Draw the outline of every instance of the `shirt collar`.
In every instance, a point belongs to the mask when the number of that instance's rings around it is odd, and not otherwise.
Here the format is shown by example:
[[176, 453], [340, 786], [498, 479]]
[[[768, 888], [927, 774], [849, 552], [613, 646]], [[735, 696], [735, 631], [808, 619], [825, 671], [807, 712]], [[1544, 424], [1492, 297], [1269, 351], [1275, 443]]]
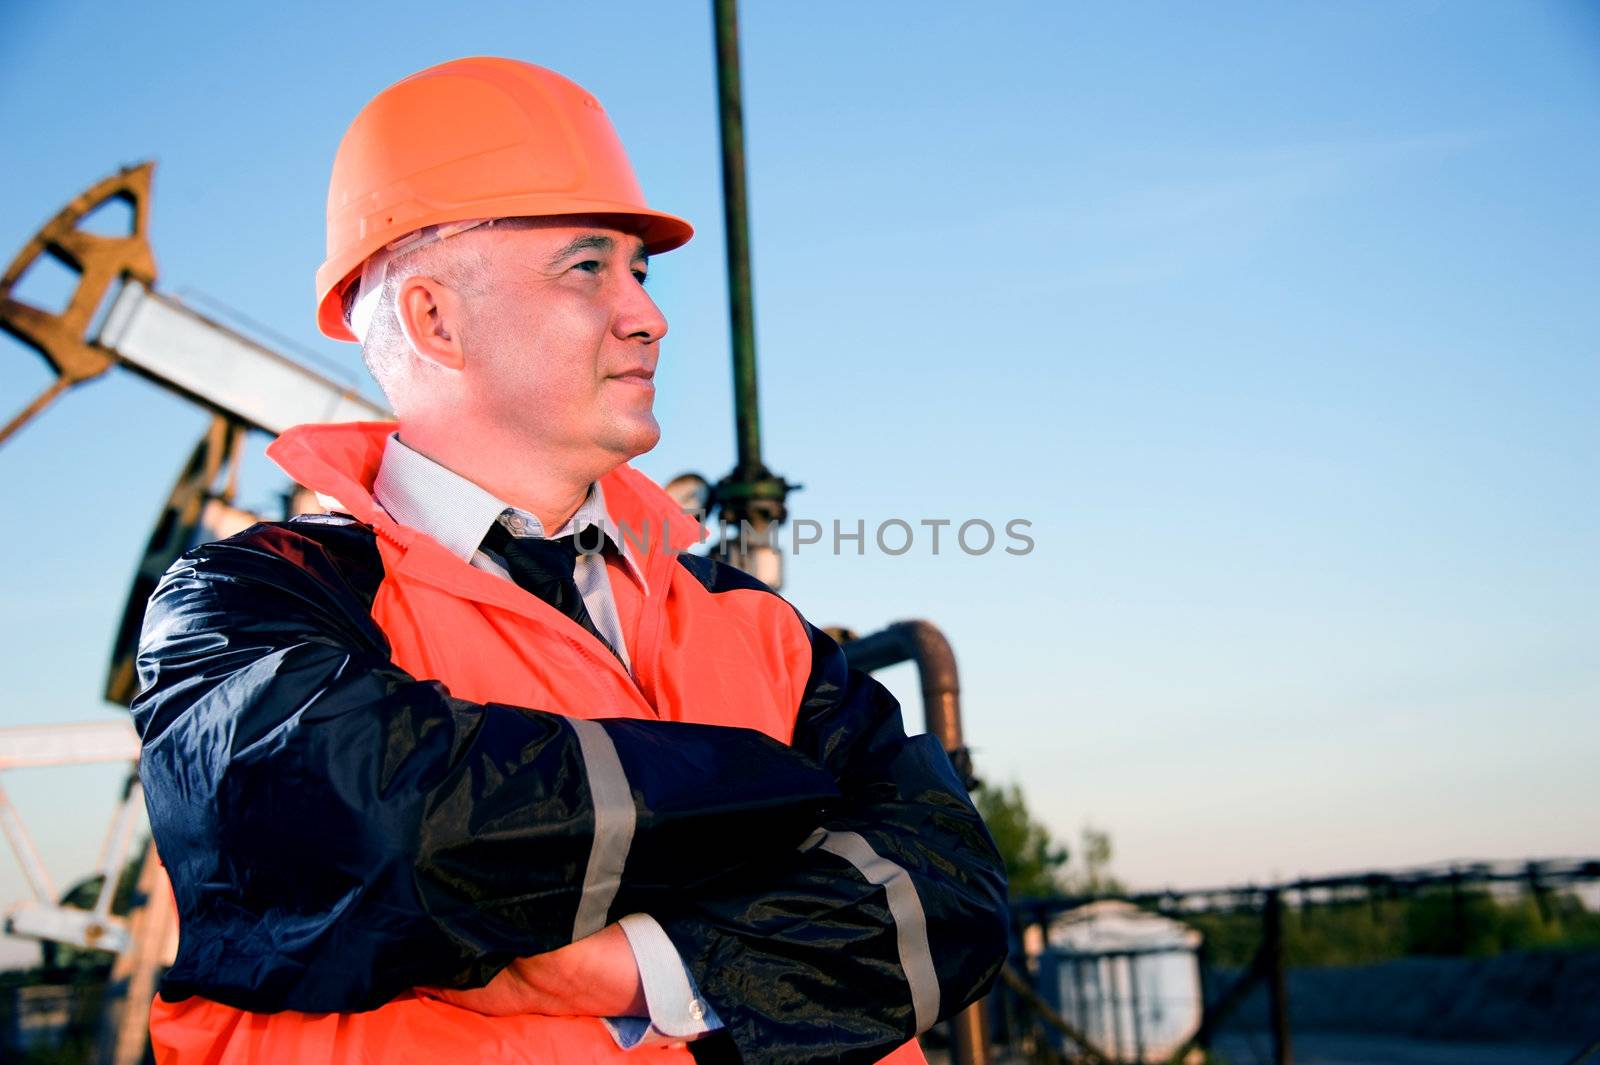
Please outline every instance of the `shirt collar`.
[[[503, 522], [515, 536], [546, 536], [542, 524], [535, 515], [505, 503], [482, 487], [402, 443], [397, 432], [388, 435], [373, 487], [373, 497], [397, 523], [428, 535], [464, 562], [471, 562], [491, 526], [505, 514]], [[598, 525], [619, 546], [625, 563], [641, 586], [645, 586], [644, 575], [628, 544], [607, 512], [601, 485], [596, 480], [571, 520], [554, 534], [561, 537], [590, 524]]]

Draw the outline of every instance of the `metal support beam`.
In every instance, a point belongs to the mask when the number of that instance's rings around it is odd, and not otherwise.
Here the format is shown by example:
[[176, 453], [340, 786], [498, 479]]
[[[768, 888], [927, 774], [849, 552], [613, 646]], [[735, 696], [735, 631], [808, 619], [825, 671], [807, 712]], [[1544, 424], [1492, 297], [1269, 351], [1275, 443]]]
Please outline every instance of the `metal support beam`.
[[733, 363], [738, 471], [751, 476], [762, 470], [750, 249], [737, 6], [736, 0], [714, 0], [716, 63], [725, 231]]
[[20, 864], [35, 900], [44, 905], [53, 904], [57, 896], [56, 888], [26, 828], [1, 784], [0, 786], [0, 826]]
[[[13, 904], [5, 913], [5, 931], [9, 934], [113, 952], [124, 951], [130, 943], [128, 923], [111, 913], [118, 877], [123, 866], [143, 796], [133, 767], [102, 845], [97, 867], [104, 878], [93, 910], [60, 904], [58, 892], [24, 824], [0, 787], [0, 825], [23, 869], [34, 898]], [[129, 721], [112, 721], [73, 725], [20, 727], [0, 730], [0, 770], [120, 761], [136, 764], [140, 751], [138, 736]]]
[[776, 540], [777, 529], [786, 519], [786, 494], [798, 487], [769, 471], [762, 460], [741, 80], [736, 0], [713, 0], [713, 10], [734, 389], [737, 458], [735, 468], [714, 486], [712, 503], [720, 510], [721, 552], [728, 562], [776, 588], [782, 587], [782, 555]]
[[1282, 923], [1283, 919], [1283, 907], [1280, 891], [1272, 890], [1267, 892], [1264, 899], [1262, 948], [1268, 987], [1270, 1018], [1273, 1040], [1275, 1065], [1293, 1065], [1293, 1054], [1289, 1020], [1289, 1011]]
[[93, 911], [97, 921], [108, 922], [116, 894], [121, 872], [126, 862], [137, 812], [142, 806], [142, 788], [135, 769], [129, 776], [124, 789], [124, 794], [105, 837], [97, 867], [102, 879], [99, 894]]
[[125, 365], [154, 381], [235, 421], [275, 434], [298, 423], [385, 420], [388, 412], [360, 396], [352, 386], [340, 384], [230, 330], [171, 297], [156, 292], [133, 280], [121, 288], [96, 341], [103, 349], [115, 352]]

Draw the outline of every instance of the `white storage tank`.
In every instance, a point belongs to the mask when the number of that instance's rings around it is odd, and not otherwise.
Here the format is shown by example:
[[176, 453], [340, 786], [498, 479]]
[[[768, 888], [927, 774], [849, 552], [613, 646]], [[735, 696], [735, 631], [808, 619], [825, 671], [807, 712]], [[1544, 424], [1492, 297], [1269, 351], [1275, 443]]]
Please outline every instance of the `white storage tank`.
[[1198, 955], [1201, 933], [1179, 921], [1145, 911], [1127, 902], [1106, 899], [1059, 914], [1047, 925], [1044, 950], [1039, 957], [1041, 990], [1061, 1014], [1113, 1060], [1120, 1062], [1165, 1063], [1200, 1027], [1203, 1007]]

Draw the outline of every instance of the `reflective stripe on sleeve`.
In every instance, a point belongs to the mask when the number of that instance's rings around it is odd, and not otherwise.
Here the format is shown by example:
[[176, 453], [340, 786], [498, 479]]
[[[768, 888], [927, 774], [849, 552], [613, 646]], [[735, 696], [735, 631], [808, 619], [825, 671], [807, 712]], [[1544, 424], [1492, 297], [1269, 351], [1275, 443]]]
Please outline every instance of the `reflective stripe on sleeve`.
[[879, 855], [864, 837], [854, 832], [835, 832], [817, 829], [800, 849], [816, 846], [850, 863], [869, 882], [884, 888], [891, 917], [895, 922], [899, 957], [911, 994], [917, 1033], [923, 1033], [933, 1026], [938, 1015], [940, 990], [927, 933], [926, 916], [910, 874], [901, 866]]
[[620, 887], [621, 878], [636, 826], [636, 811], [629, 785], [613, 741], [601, 725], [589, 720], [567, 719], [577, 738], [585, 766], [594, 814], [593, 840], [574, 925], [574, 941], [604, 928], [609, 909]]

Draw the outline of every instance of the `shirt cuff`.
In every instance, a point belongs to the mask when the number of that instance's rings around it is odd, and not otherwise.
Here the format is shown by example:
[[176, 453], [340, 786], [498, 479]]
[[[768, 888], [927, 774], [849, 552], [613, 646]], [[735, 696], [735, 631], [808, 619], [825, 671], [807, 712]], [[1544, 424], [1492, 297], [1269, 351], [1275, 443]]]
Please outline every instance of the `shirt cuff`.
[[689, 1041], [723, 1027], [714, 1009], [701, 997], [677, 950], [655, 919], [644, 913], [626, 915], [618, 922], [628, 940], [638, 966], [649, 1018], [625, 1017], [603, 1019], [618, 1045], [625, 1050], [640, 1046]]

